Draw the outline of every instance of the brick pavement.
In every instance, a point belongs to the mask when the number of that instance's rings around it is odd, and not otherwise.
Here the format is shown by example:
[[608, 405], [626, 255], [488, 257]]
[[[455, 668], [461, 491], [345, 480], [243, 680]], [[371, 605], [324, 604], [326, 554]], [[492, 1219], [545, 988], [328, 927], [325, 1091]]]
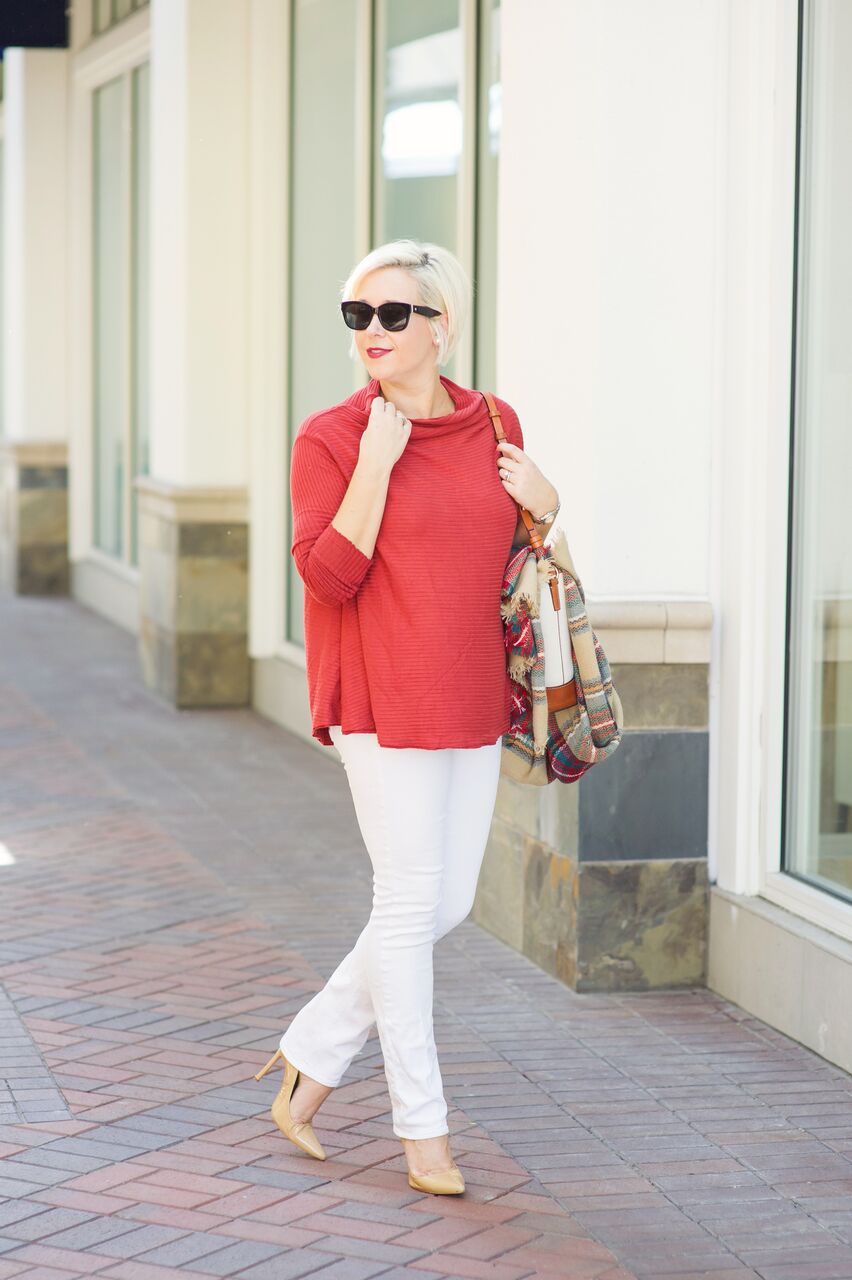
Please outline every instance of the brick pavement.
[[429, 1197], [409, 1189], [400, 1145], [393, 1135], [378, 1038], [374, 1035], [314, 1122], [330, 1159], [316, 1163], [278, 1135], [267, 1114], [278, 1080], [251, 1081], [292, 1013], [317, 989], [354, 939], [369, 908], [369, 872], [341, 766], [248, 710], [177, 712], [146, 692], [139, 678], [134, 639], [70, 601], [0, 598], [0, 1276], [161, 1280], [180, 1275], [358, 1280], [362, 1277], [644, 1280], [852, 1280], [852, 1079], [708, 991], [580, 997], [468, 921], [435, 947], [436, 1029], [456, 1154], [468, 1184], [464, 1197]]

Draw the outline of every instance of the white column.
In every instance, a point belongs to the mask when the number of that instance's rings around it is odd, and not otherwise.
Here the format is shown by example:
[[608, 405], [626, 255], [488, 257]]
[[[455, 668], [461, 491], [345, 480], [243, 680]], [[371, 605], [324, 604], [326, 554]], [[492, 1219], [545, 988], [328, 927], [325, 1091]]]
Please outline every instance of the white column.
[[177, 486], [244, 487], [248, 477], [248, 202], [249, 6], [246, 0], [151, 0], [151, 220], [151, 475], [155, 480]]
[[7, 48], [4, 57], [4, 286], [3, 311], [5, 319], [4, 388], [5, 437], [10, 443], [68, 440], [67, 292], [67, 200], [66, 121], [68, 56], [66, 50]]

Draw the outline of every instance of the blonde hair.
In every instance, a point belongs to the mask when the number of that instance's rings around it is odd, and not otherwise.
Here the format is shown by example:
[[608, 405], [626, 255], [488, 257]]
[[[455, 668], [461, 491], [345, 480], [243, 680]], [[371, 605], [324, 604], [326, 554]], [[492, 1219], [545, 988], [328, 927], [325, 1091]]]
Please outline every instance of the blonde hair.
[[[436, 341], [435, 364], [439, 366], [447, 362], [457, 346], [470, 312], [472, 287], [468, 276], [458, 259], [449, 250], [436, 244], [408, 239], [398, 239], [375, 248], [352, 269], [341, 290], [340, 301], [353, 300], [365, 276], [378, 269], [397, 267], [408, 271], [417, 283], [419, 303], [446, 313], [447, 325], [446, 330], [438, 317], [426, 317]], [[353, 338], [348, 352], [351, 358], [357, 358], [357, 349]]]

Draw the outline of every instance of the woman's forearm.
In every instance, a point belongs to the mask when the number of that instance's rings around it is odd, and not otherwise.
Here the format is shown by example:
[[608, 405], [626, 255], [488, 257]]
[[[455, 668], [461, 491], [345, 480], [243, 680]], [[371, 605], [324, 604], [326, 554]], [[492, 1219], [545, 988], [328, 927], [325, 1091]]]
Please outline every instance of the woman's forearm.
[[353, 472], [348, 488], [338, 509], [331, 522], [336, 529], [347, 538], [366, 556], [372, 557], [384, 511], [391, 471], [378, 470], [359, 459]]

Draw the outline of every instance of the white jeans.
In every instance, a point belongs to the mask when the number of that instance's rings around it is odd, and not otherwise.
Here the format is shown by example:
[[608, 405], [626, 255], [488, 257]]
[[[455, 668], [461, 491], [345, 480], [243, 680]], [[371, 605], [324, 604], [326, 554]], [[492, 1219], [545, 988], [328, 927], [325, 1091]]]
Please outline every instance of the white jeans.
[[331, 726], [329, 733], [343, 760], [359, 825], [373, 868], [372, 913], [354, 945], [319, 992], [298, 1011], [280, 1041], [282, 1052], [305, 1074], [326, 1085], [336, 1087], [377, 1024], [392, 1108], [394, 1134], [402, 1138], [424, 1138], [448, 1133], [447, 1112], [433, 1032], [433, 943], [465, 918], [471, 910], [492, 819], [500, 771], [501, 740], [476, 748], [386, 748], [379, 745], [375, 733], [342, 734], [339, 726]]

